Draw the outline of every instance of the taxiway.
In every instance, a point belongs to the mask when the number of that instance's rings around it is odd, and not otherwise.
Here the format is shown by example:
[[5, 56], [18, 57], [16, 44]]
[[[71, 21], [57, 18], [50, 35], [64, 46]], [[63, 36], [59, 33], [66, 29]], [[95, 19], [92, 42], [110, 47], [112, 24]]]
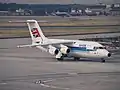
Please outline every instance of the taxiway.
[[83, 59], [79, 61], [67, 60], [61, 62], [56, 60], [55, 58], [48, 53], [47, 53], [35, 48], [16, 48], [17, 45], [22, 44], [30, 44], [32, 39], [28, 38], [19, 38], [17, 39], [0, 39], [0, 90], [120, 90], [120, 76], [120, 50], [119, 50], [112, 55], [112, 57], [107, 59], [105, 63], [100, 63], [99, 60], [89, 60]]

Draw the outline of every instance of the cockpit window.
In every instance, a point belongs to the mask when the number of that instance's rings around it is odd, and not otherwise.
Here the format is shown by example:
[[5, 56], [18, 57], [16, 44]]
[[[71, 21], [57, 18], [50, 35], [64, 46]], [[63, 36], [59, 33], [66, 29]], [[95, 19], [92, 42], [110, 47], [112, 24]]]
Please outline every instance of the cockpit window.
[[105, 49], [105, 47], [99, 47], [99, 49]]
[[94, 49], [106, 49], [106, 47], [94, 47]]

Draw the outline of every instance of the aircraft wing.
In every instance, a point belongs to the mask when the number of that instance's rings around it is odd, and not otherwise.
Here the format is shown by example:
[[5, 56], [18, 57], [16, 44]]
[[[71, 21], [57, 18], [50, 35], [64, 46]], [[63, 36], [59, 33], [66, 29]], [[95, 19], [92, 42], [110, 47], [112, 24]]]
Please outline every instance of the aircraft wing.
[[73, 42], [53, 42], [51, 43], [40, 44], [36, 44], [26, 45], [20, 45], [16, 46], [19, 48], [28, 47], [30, 47], [43, 46], [52, 45], [57, 45], [62, 44], [69, 45], [75, 43]]
[[41, 46], [54, 45], [64, 44], [67, 45], [73, 44], [75, 42], [69, 41], [67, 42], [51, 42], [53, 43], [49, 42], [51, 43], [40, 44]]

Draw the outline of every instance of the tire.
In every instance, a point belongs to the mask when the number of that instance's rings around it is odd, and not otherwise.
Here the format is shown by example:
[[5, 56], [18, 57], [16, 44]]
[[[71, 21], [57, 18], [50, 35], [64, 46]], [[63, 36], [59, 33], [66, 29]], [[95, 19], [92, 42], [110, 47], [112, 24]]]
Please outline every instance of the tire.
[[56, 59], [59, 61], [63, 61], [63, 57], [59, 58]]
[[75, 62], [76, 61], [80, 60], [80, 58], [78, 57], [74, 57]]

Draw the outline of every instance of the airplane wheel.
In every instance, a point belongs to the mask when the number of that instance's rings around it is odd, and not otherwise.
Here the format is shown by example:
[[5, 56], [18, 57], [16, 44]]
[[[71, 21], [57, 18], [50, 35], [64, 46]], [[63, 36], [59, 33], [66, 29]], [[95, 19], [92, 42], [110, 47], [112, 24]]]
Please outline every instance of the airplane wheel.
[[105, 61], [105, 59], [102, 58], [101, 61], [103, 64]]
[[81, 59], [78, 57], [74, 57], [74, 61], [75, 60], [77, 61]]
[[63, 61], [63, 57], [59, 58], [56, 59], [59, 61]]

